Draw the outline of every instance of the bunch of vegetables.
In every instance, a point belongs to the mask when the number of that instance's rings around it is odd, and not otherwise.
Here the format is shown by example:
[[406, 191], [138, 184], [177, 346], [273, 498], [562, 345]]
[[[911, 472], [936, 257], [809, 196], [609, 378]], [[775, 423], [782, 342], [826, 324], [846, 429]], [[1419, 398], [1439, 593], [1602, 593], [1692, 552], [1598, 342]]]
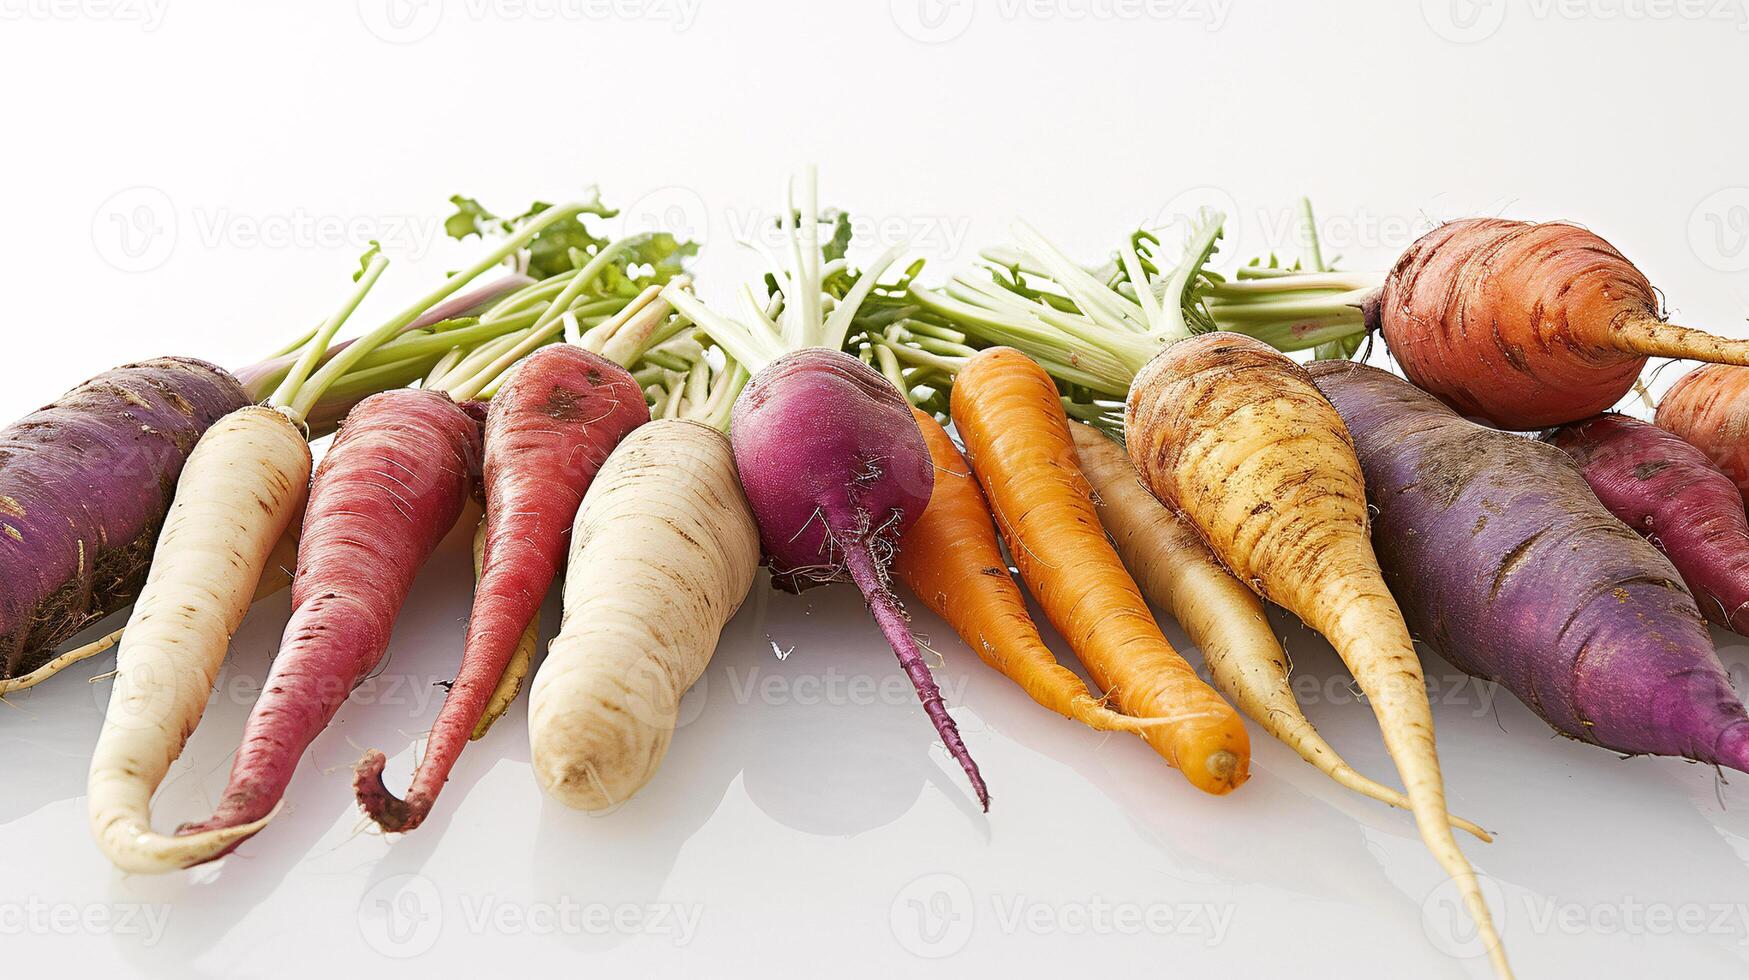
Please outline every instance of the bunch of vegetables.
[[[1048, 710], [1094, 729], [1138, 736], [1200, 791], [1226, 795], [1251, 775], [1245, 714], [1341, 786], [1412, 813], [1424, 843], [1459, 888], [1498, 973], [1510, 975], [1503, 948], [1452, 828], [1490, 835], [1448, 811], [1416, 638], [1464, 670], [1509, 688], [1561, 734], [1629, 754], [1664, 754], [1749, 771], [1749, 719], [1712, 647], [1705, 623], [1749, 632], [1749, 347], [1664, 321], [1648, 280], [1606, 241], [1576, 226], [1472, 218], [1434, 229], [1382, 276], [1330, 270], [1313, 234], [1304, 258], [1215, 271], [1222, 216], [1199, 215], [1174, 258], [1155, 233], [1130, 234], [1104, 266], [1081, 266], [1024, 222], [975, 269], [927, 287], [895, 246], [861, 267], [850, 264], [848, 216], [820, 210], [812, 170], [789, 183], [763, 295], [744, 285], [729, 308], [704, 303], [683, 271], [693, 247], [665, 235], [598, 238], [586, 218], [612, 215], [595, 197], [503, 218], [458, 195], [448, 232], [492, 243], [485, 255], [365, 334], [336, 339], [388, 264], [373, 247], [336, 312], [261, 362], [233, 373], [191, 358], [160, 358], [103, 373], [0, 433], [0, 695], [25, 688], [118, 641], [116, 682], [90, 767], [91, 833], [118, 868], [153, 873], [218, 859], [267, 824], [283, 803], [299, 758], [381, 660], [416, 576], [475, 496], [486, 508], [475, 538], [476, 590], [456, 673], [405, 793], [388, 789], [386, 753], [368, 750], [353, 774], [358, 804], [385, 831], [410, 832], [427, 818], [464, 748], [510, 708], [530, 674], [531, 766], [542, 789], [565, 805], [598, 812], [619, 805], [651, 781], [674, 736], [682, 694], [700, 677], [763, 564], [779, 589], [855, 585], [944, 745], [987, 810], [990, 793], [910, 629], [894, 580], [949, 623], [975, 655]], [[151, 827], [150, 799], [200, 718], [230, 640], [254, 599], [290, 583], [292, 614], [212, 816], [165, 836]], [[1265, 603], [1276, 603], [1328, 638], [1365, 693], [1404, 790], [1377, 783], [1346, 764], [1296, 705]], [[1673, 387], [1651, 424], [1608, 412], [1636, 383], [1650, 355], [1712, 360]], [[539, 606], [563, 569], [565, 619], [537, 669]], [[1153, 607], [1169, 611], [1202, 652], [1210, 684], [1166, 641]], [[77, 651], [56, 652], [74, 633], [132, 603], [127, 627]], [[1376, 329], [1408, 379], [1346, 359]], [[1090, 678], [1059, 662], [1032, 618], [1028, 593]], [[339, 429], [317, 467], [309, 441]], [[1542, 441], [1500, 431], [1554, 427]]]

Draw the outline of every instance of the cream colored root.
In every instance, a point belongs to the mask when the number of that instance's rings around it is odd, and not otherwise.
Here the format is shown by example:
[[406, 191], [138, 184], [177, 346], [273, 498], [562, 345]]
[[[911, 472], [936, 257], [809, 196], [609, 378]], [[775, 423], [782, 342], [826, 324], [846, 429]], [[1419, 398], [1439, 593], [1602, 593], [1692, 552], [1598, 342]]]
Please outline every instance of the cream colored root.
[[88, 787], [90, 826], [100, 848], [124, 872], [158, 873], [189, 866], [214, 857], [273, 818], [209, 834], [175, 838], [152, 831], [149, 800], [199, 721], [233, 635], [245, 615], [277, 543], [301, 509], [309, 484], [311, 461], [307, 442], [287, 417], [275, 409], [252, 406], [226, 416], [205, 434], [186, 464], [156, 549], [148, 579], [122, 637], [113, 692], [91, 764]]
[[[1288, 660], [1269, 623], [1261, 599], [1229, 573], [1190, 526], [1143, 487], [1122, 446], [1096, 429], [1081, 422], [1070, 422], [1083, 471], [1094, 488], [1100, 517], [1122, 559], [1149, 601], [1167, 609], [1202, 653], [1215, 685], [1247, 715], [1309, 763], [1347, 789], [1406, 811], [1411, 809], [1408, 797], [1357, 772], [1325, 741], [1302, 711], [1291, 690]], [[1472, 822], [1453, 816], [1451, 824], [1489, 842], [1492, 836]]]
[[1474, 872], [1451, 833], [1424, 676], [1402, 615], [1384, 582], [1370, 540], [1364, 478], [1347, 428], [1301, 367], [1267, 345], [1247, 337], [1217, 331], [1169, 346], [1137, 375], [1126, 403], [1127, 449], [1144, 484], [1161, 500], [1181, 513], [1226, 566], [1255, 591], [1281, 605], [1326, 636], [1366, 694], [1403, 783], [1424, 844], [1457, 885], [1498, 976], [1512, 974]]
[[[537, 610], [518, 642], [482, 716], [470, 736], [470, 742], [482, 738], [517, 698], [531, 666], [540, 628], [540, 616]], [[473, 539], [473, 559], [476, 583], [480, 576], [484, 561], [485, 522], [482, 517]]]
[[665, 754], [677, 724], [680, 697], [704, 672], [722, 631], [750, 589], [759, 559], [758, 531], [739, 484], [729, 442], [720, 432], [695, 422], [663, 418], [637, 429], [616, 449], [589, 488], [575, 524], [565, 587], [563, 624], [532, 684], [529, 733], [535, 772], [544, 791], [565, 805], [593, 812], [623, 802], [649, 781]]

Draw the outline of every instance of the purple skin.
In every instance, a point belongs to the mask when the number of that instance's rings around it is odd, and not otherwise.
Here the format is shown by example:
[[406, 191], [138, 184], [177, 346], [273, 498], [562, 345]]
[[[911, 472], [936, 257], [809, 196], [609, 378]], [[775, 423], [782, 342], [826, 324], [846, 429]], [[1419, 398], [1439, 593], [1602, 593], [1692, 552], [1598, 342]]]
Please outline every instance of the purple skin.
[[1505, 686], [1562, 734], [1627, 754], [1675, 755], [1749, 772], [1749, 718], [1732, 690], [1696, 604], [1663, 554], [1607, 512], [1566, 455], [1545, 443], [1472, 424], [1401, 378], [1364, 365], [1331, 361], [1307, 365], [1317, 385], [1336, 407], [1354, 438], [1376, 516], [1372, 526], [1375, 552], [1413, 632], [1461, 670]]
[[1611, 412], [1561, 427], [1554, 435], [1554, 444], [1575, 461], [1598, 498], [1612, 514], [1648, 539], [1673, 562], [1710, 622], [1749, 636], [1749, 522], [1738, 486], [1699, 450], [1680, 437], [1654, 425]]
[[945, 705], [889, 584], [888, 568], [899, 538], [922, 514], [933, 488], [933, 467], [927, 447], [904, 399], [882, 376], [853, 356], [822, 348], [809, 348], [782, 356], [757, 374], [738, 398], [732, 415], [731, 440], [739, 474], [757, 524], [774, 585], [790, 591], [849, 579], [859, 588], [947, 749], [965, 771], [983, 807], [988, 810], [988, 790]]
[[107, 371], [0, 432], [0, 680], [28, 672], [52, 657], [54, 648], [97, 619], [131, 603], [141, 587], [182, 466], [203, 432], [221, 417], [250, 403], [240, 381], [219, 367], [189, 358], [160, 358]]

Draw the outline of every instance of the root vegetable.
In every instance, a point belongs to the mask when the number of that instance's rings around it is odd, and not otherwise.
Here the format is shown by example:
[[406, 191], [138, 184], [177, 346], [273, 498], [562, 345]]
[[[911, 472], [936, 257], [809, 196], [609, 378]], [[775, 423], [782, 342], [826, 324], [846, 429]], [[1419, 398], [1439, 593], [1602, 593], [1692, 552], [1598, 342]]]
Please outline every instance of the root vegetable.
[[913, 408], [913, 414], [929, 448], [934, 466], [933, 490], [921, 518], [905, 533], [893, 567], [898, 576], [927, 606], [948, 622], [979, 658], [1022, 687], [1036, 703], [1094, 729], [1140, 733], [1155, 721], [1129, 717], [1106, 706], [1074, 672], [1063, 666], [1041, 638], [1002, 552], [990, 508], [970, 468], [943, 428], [928, 414]]
[[[1287, 656], [1270, 625], [1260, 598], [1223, 567], [1185, 518], [1170, 511], [1142, 486], [1122, 445], [1088, 425], [1071, 422], [1080, 464], [1092, 487], [1100, 519], [1143, 594], [1154, 604], [1168, 609], [1203, 655], [1216, 688], [1263, 728], [1341, 786], [1392, 806], [1410, 810], [1408, 797], [1357, 772], [1320, 736], [1292, 694]], [[1452, 825], [1488, 842], [1492, 837], [1475, 823], [1453, 816]]]
[[1563, 427], [1555, 433], [1554, 444], [1573, 458], [1596, 496], [1613, 515], [1646, 538], [1674, 564], [1708, 620], [1742, 634], [1749, 633], [1749, 524], [1740, 492], [1732, 480], [1709, 461], [1701, 450], [1658, 426], [1619, 415], [1607, 414]]
[[1148, 729], [1140, 735], [1197, 788], [1216, 795], [1232, 791], [1249, 777], [1249, 740], [1239, 716], [1171, 647], [1102, 529], [1055, 386], [1042, 367], [1011, 348], [997, 347], [979, 352], [955, 378], [951, 396], [953, 420], [966, 445], [968, 460], [992, 503], [994, 515], [1028, 589], [1102, 689], [1130, 716], [1169, 719], [1168, 724]]
[[392, 629], [417, 573], [458, 518], [473, 486], [479, 458], [479, 426], [443, 393], [408, 388], [369, 397], [352, 410], [312, 482], [289, 618], [281, 648], [248, 720], [227, 785], [211, 818], [177, 830], [191, 848], [201, 839], [226, 845], [211, 854], [215, 859], [237, 843], [230, 829], [259, 822], [278, 805], [305, 749], [322, 732], [354, 688], [377, 667], [387, 649]]
[[406, 796], [398, 799], [383, 784], [386, 755], [371, 749], [357, 765], [353, 787], [366, 814], [388, 831], [410, 831], [422, 823], [484, 713], [521, 640], [557, 574], [582, 497], [607, 456], [625, 435], [650, 418], [638, 383], [622, 367], [574, 346], [544, 347], [518, 365], [494, 397], [486, 424], [483, 471], [487, 497], [487, 526], [482, 569], [459, 672], [445, 700]]
[[249, 403], [241, 384], [224, 369], [188, 358], [162, 358], [113, 369], [89, 380], [51, 404], [0, 431], [0, 683], [42, 668], [54, 658], [55, 648], [98, 619], [126, 606], [140, 591], [182, 467], [203, 433], [217, 420]]
[[1699, 610], [1666, 557], [1605, 510], [1581, 475], [1556, 448], [1470, 423], [1405, 381], [1368, 366], [1335, 364], [1313, 367], [1314, 376], [1353, 431], [1377, 513], [1373, 533], [1381, 562], [1417, 633], [1461, 670], [1502, 684], [1563, 734], [1621, 752], [1678, 755], [1742, 769], [1749, 764], [1749, 722], [1719, 663]]
[[1447, 223], [1421, 237], [1396, 261], [1370, 314], [1408, 378], [1464, 415], [1504, 428], [1529, 430], [1581, 420], [1615, 406], [1637, 380], [1649, 355], [1749, 365], [1749, 341], [1730, 340], [1664, 321], [1658, 311], [1658, 298], [1647, 278], [1615, 248], [1594, 233], [1574, 225], [1477, 218]]
[[273, 407], [247, 407], [226, 416], [206, 432], [187, 461], [158, 543], [151, 571], [121, 640], [114, 687], [89, 773], [88, 806], [93, 833], [105, 854], [125, 872], [164, 872], [205, 860], [213, 846], [226, 847], [256, 831], [265, 820], [230, 828], [211, 841], [186, 842], [151, 830], [149, 800], [200, 718], [231, 638], [241, 622], [274, 547], [304, 501], [311, 466], [308, 444], [292, 420]]
[[1734, 482], [1745, 502], [1749, 505], [1749, 369], [1723, 365], [1704, 365], [1683, 375], [1658, 403], [1655, 420], [1658, 426], [1675, 434], [1698, 449]]
[[572, 532], [563, 624], [532, 684], [529, 724], [533, 768], [544, 791], [565, 805], [590, 811], [612, 808], [648, 783], [666, 753], [678, 721], [680, 698], [706, 668], [722, 629], [749, 591], [760, 559], [757, 528], [739, 487], [729, 440], [713, 428], [688, 420], [662, 419], [640, 428], [622, 441], [589, 487]]
[[775, 584], [790, 588], [849, 580], [858, 587], [947, 750], [965, 772], [982, 805], [988, 809], [988, 791], [930, 673], [887, 578], [893, 551], [927, 506], [934, 482], [930, 454], [904, 397], [879, 372], [841, 351], [857, 311], [901, 250], [895, 246], [858, 274], [835, 262], [833, 278], [844, 290], [828, 298], [813, 173], [809, 171], [784, 205], [782, 223], [790, 239], [791, 266], [773, 270], [770, 307], [781, 310], [781, 324], [744, 293], [747, 323], [720, 316], [681, 289], [671, 286], [662, 295], [753, 375], [733, 406], [731, 440], [744, 491], [759, 526], [763, 551]]
[[1476, 877], [1452, 835], [1423, 673], [1403, 617], [1385, 584], [1369, 538], [1366, 488], [1353, 443], [1341, 419], [1301, 367], [1260, 341], [1216, 331], [1182, 341], [1166, 349], [1137, 376], [1126, 403], [1125, 424], [1129, 454], [1144, 484], [1163, 502], [1184, 514], [1226, 566], [1265, 597], [1288, 609], [1330, 640], [1373, 706], [1389, 752], [1403, 780], [1422, 839], [1459, 888], [1498, 974], [1510, 972]]

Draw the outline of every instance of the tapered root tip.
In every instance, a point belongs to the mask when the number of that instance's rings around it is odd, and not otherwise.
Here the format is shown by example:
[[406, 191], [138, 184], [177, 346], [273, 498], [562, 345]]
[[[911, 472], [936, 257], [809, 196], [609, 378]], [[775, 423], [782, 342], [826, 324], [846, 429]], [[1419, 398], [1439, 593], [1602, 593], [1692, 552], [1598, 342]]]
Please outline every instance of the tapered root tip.
[[1231, 783], [1239, 762], [1239, 757], [1233, 752], [1226, 750], [1220, 750], [1209, 755], [1205, 761], [1205, 769], [1211, 777], [1223, 783]]
[[1606, 342], [1608, 346], [1633, 354], [1695, 360], [1739, 366], [1749, 366], [1749, 341], [1727, 338], [1696, 329], [1666, 322], [1649, 312], [1621, 318], [1615, 322]]
[[422, 804], [417, 800], [402, 800], [387, 790], [382, 777], [386, 766], [386, 757], [380, 750], [368, 751], [355, 766], [354, 789], [358, 803], [366, 815], [387, 832], [406, 832], [419, 827], [429, 810], [429, 803]]
[[1702, 763], [1734, 769], [1740, 772], [1749, 773], [1749, 720], [1736, 720], [1725, 727], [1712, 741], [1711, 751], [1697, 752], [1694, 757]]
[[[274, 819], [282, 808], [277, 804], [266, 816], [246, 824], [172, 836], [158, 834], [146, 828], [120, 829], [100, 836], [100, 846], [118, 868], [131, 873], [162, 873], [194, 867], [223, 857]], [[113, 839], [125, 836], [125, 841]]]

